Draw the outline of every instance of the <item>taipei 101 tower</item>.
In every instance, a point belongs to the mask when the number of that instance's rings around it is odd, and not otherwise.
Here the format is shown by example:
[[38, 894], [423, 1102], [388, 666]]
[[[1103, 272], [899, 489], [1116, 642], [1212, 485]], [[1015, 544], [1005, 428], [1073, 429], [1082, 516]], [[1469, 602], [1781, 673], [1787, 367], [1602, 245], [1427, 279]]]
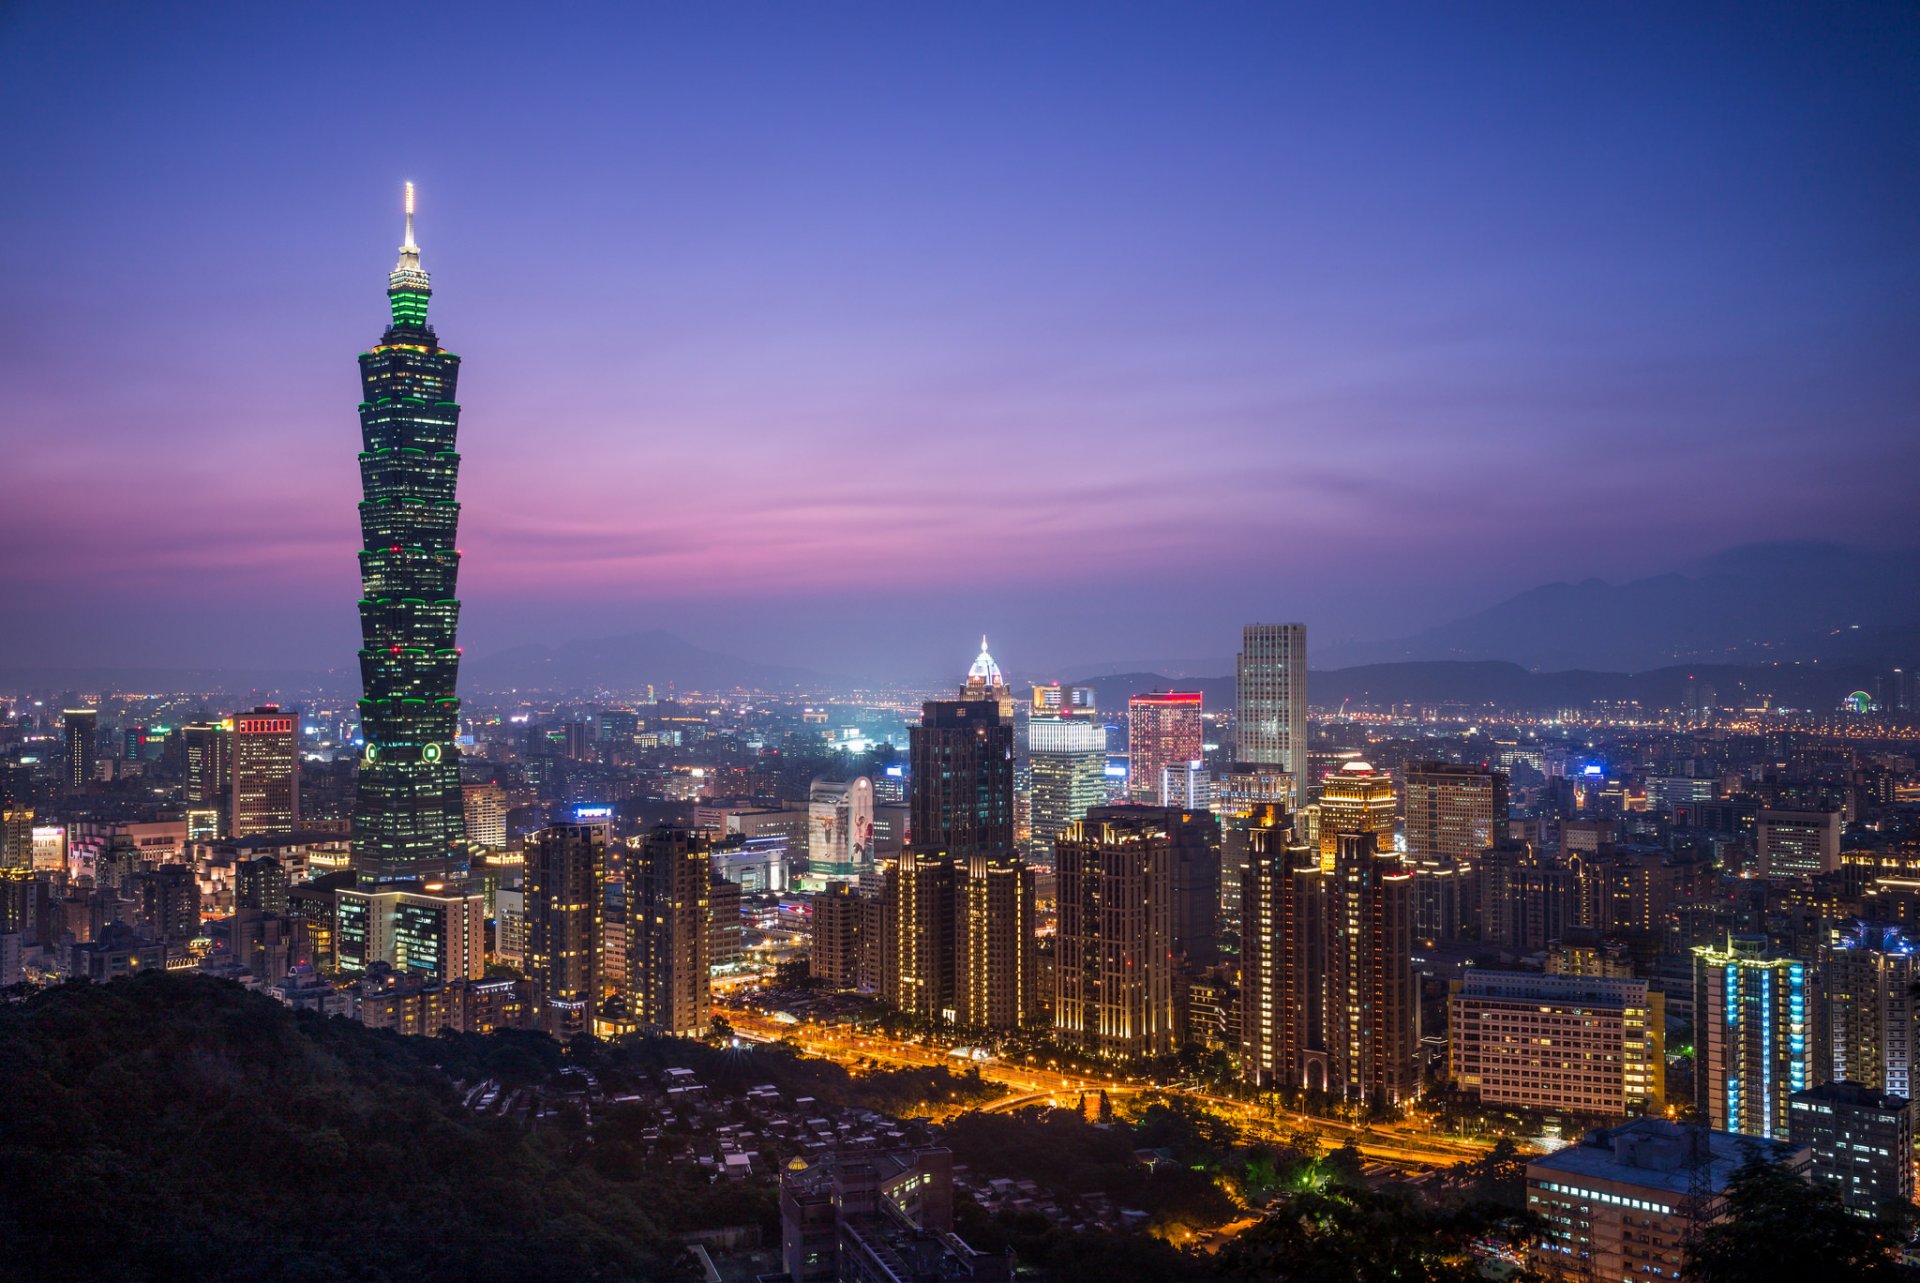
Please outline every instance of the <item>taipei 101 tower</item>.
[[456, 743], [459, 703], [455, 695], [458, 549], [454, 546], [460, 506], [455, 497], [458, 470], [456, 382], [461, 358], [441, 348], [426, 318], [432, 290], [414, 237], [414, 190], [406, 185], [406, 233], [387, 291], [392, 317], [378, 345], [360, 356], [363, 501], [358, 505], [363, 539], [360, 561], [363, 696], [358, 705], [364, 745], [353, 824], [353, 865], [362, 883], [444, 876], [464, 867], [464, 819]]

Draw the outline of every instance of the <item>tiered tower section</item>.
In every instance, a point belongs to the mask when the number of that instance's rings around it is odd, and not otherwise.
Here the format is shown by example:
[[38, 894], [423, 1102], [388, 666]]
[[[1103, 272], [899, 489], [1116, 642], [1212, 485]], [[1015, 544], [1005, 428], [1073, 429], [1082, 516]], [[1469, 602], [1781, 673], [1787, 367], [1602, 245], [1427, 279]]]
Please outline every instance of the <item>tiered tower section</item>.
[[413, 185], [406, 185], [406, 237], [388, 288], [392, 319], [378, 346], [360, 356], [363, 501], [359, 505], [363, 542], [360, 559], [363, 698], [358, 702], [364, 743], [354, 820], [353, 859], [363, 882], [441, 876], [463, 862], [464, 817], [457, 759], [457, 569], [457, 380], [460, 358], [440, 347], [426, 317], [432, 290], [413, 233]]

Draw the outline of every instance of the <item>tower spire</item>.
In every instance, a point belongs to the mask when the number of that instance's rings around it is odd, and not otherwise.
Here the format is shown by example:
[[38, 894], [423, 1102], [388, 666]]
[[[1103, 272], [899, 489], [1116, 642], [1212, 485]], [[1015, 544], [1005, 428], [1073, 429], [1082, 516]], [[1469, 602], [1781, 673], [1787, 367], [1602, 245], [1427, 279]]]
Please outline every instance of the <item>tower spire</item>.
[[414, 233], [415, 189], [413, 182], [405, 182], [404, 188], [405, 234], [403, 243], [399, 250], [399, 260], [395, 271], [420, 269], [419, 250]]

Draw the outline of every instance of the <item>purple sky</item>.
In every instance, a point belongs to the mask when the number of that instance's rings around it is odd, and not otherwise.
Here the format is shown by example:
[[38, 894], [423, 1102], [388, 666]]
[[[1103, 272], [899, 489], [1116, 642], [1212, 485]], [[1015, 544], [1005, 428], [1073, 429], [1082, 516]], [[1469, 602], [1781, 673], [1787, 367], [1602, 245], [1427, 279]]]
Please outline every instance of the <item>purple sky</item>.
[[887, 675], [962, 665], [983, 628], [1009, 666], [1230, 653], [1242, 619], [1307, 618], [1317, 642], [1401, 635], [1550, 579], [1659, 573], [1747, 540], [1818, 537], [1886, 547], [1913, 544], [1920, 394], [1920, 11], [1910, 6], [1462, 5], [1385, 7], [747, 4], [622, 7], [16, 4], [0, 7], [0, 310], [1, 662], [342, 666], [355, 648], [356, 352], [378, 340], [403, 178], [421, 185], [419, 229], [441, 340], [460, 353], [467, 653], [655, 626], [752, 658]]

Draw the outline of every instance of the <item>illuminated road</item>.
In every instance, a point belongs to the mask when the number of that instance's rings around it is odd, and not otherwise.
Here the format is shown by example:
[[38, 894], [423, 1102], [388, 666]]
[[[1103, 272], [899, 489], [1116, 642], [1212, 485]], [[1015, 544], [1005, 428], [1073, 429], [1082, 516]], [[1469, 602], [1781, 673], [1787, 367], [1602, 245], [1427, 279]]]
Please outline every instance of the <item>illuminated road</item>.
[[[743, 1040], [766, 1042], [789, 1040], [807, 1054], [852, 1066], [864, 1062], [891, 1067], [976, 1068], [982, 1078], [1012, 1089], [1012, 1094], [983, 1106], [989, 1112], [1049, 1103], [1064, 1107], [1075, 1107], [1083, 1093], [1092, 1098], [1104, 1089], [1110, 1097], [1150, 1092], [1181, 1096], [1200, 1103], [1248, 1137], [1278, 1141], [1288, 1133], [1310, 1129], [1329, 1150], [1353, 1140], [1364, 1159], [1408, 1170], [1427, 1170], [1471, 1160], [1485, 1154], [1488, 1144], [1443, 1138], [1399, 1126], [1354, 1127], [1341, 1122], [1291, 1114], [1270, 1115], [1258, 1105], [1177, 1086], [1134, 1083], [1008, 1062], [963, 1060], [936, 1046], [893, 1038], [871, 1031], [779, 1021], [755, 1011], [723, 1007], [719, 1012]], [[955, 1110], [936, 1111], [942, 1117]]]

